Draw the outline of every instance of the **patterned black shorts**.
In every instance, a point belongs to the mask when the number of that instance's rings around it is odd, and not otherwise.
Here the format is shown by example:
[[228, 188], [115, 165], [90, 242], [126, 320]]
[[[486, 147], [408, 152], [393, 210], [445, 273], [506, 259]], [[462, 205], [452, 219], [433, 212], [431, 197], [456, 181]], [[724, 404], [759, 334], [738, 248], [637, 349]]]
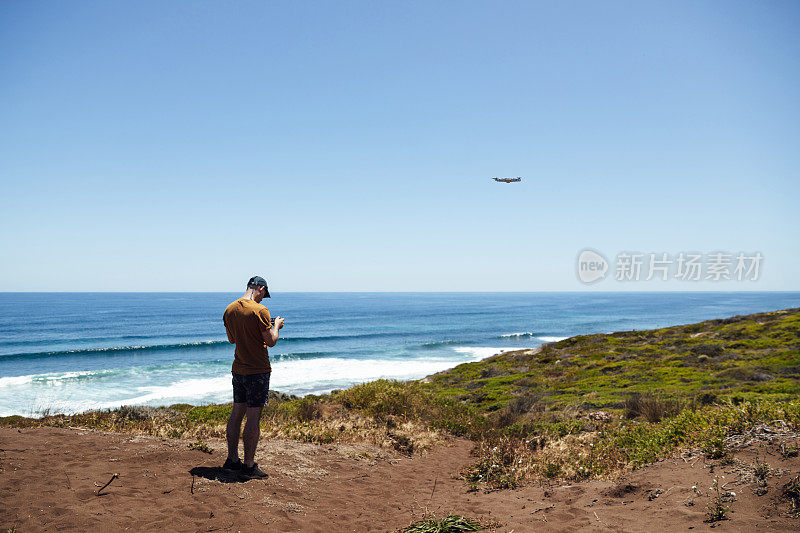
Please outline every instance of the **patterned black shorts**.
[[246, 403], [248, 407], [263, 407], [268, 401], [269, 383], [271, 373], [267, 373], [246, 375], [232, 373], [233, 395], [233, 403]]

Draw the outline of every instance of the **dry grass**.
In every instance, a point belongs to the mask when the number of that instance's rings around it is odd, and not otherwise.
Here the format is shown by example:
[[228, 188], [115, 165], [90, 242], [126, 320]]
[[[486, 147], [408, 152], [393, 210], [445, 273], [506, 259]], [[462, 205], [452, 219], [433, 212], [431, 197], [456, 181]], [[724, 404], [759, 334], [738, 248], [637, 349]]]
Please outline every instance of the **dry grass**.
[[793, 517], [800, 517], [800, 475], [797, 475], [784, 485], [782, 492], [783, 496], [789, 500], [791, 505], [790, 514]]
[[660, 398], [651, 394], [634, 394], [625, 401], [624, 408], [625, 416], [630, 419], [641, 417], [649, 422], [654, 423], [660, 422], [662, 419], [674, 416], [680, 413], [683, 409], [684, 403], [678, 400]]
[[[462, 434], [470, 428], [470, 418], [479, 426], [481, 418], [452, 402], [443, 402], [424, 394], [413, 385], [387, 381], [378, 381], [325, 397], [310, 396], [302, 399], [275, 399], [266, 406], [262, 415], [261, 428], [263, 437], [289, 439], [318, 444], [343, 443], [347, 444], [366, 443], [407, 453], [421, 452], [447, 440], [453, 432], [447, 429], [453, 428]], [[177, 404], [169, 407], [125, 406], [111, 410], [94, 411], [72, 415], [50, 415], [35, 419], [16, 416], [0, 418], [0, 424], [18, 427], [48, 426], [65, 427], [80, 427], [108, 431], [150, 435], [166, 438], [181, 438], [201, 442], [208, 438], [225, 438], [226, 423], [231, 410], [231, 404], [200, 406]]]
[[539, 403], [540, 395], [524, 395], [511, 400], [508, 404], [496, 413], [494, 417], [494, 422], [496, 426], [501, 427], [509, 426], [517, 422], [530, 413], [541, 413], [544, 407]]

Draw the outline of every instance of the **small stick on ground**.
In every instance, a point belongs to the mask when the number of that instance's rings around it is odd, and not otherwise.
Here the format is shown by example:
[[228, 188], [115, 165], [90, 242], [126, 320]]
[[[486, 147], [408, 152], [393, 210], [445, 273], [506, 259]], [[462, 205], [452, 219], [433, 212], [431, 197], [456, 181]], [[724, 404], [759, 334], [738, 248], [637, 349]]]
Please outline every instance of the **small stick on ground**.
[[[114, 473], [109, 481], [104, 485], [97, 490], [96, 495], [100, 495], [105, 488], [110, 485], [113, 481], [119, 477], [119, 473]], [[100, 486], [96, 483], [95, 484], [96, 486]]]
[[432, 500], [432, 498], [435, 492], [436, 486], [438, 479], [438, 477], [435, 477], [433, 488], [433, 489], [429, 498], [429, 500]]
[[190, 493], [193, 494], [193, 489], [195, 481], [195, 476], [192, 476], [192, 481], [190, 489]]
[[661, 494], [658, 496], [665, 496], [668, 492], [674, 488], [676, 488], [676, 486], [671, 486], [665, 491]]
[[598, 523], [605, 525], [599, 518], [596, 512], [593, 512], [594, 515]]

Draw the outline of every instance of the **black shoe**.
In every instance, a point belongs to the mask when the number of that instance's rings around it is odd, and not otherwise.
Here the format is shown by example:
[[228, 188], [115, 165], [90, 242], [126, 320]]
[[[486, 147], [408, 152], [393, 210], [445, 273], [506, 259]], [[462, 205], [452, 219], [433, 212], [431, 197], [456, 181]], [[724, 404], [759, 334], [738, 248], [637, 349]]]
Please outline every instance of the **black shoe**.
[[237, 472], [241, 471], [244, 467], [244, 465], [241, 460], [237, 458], [237, 461], [232, 461], [229, 457], [225, 462], [222, 468], [227, 471], [232, 472]]
[[268, 474], [259, 469], [258, 464], [254, 463], [252, 467], [248, 467], [242, 464], [242, 468], [240, 471], [240, 475], [248, 479], [260, 479], [267, 478]]

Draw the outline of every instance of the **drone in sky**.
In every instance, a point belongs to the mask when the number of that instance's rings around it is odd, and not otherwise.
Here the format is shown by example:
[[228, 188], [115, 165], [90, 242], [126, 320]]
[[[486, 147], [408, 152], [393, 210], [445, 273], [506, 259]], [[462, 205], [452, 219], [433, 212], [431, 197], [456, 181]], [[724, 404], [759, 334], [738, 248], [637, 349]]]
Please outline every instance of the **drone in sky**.
[[500, 178], [498, 177], [493, 177], [492, 179], [497, 182], [509, 183], [516, 182], [521, 182], [522, 178], [520, 177], [511, 178], [507, 177]]

